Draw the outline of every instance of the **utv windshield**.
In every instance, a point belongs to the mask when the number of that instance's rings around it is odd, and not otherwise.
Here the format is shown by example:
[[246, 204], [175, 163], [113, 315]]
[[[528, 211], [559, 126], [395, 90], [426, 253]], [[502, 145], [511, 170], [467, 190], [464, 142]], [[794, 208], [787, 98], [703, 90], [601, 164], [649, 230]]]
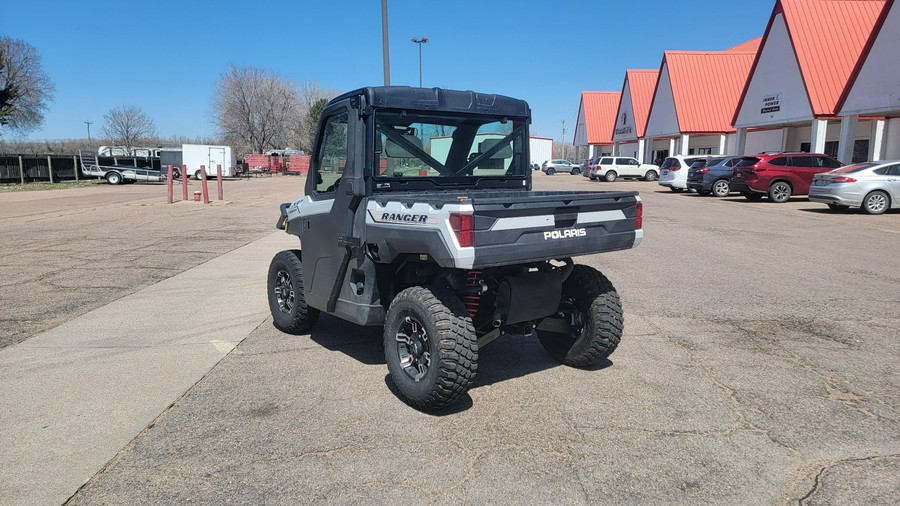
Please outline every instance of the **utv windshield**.
[[524, 180], [527, 170], [527, 148], [526, 123], [524, 118], [498, 118], [487, 116], [436, 114], [401, 111], [377, 111], [375, 117], [375, 177], [380, 183], [378, 188], [392, 188], [390, 181], [401, 183], [423, 182], [428, 186], [477, 185], [492, 186], [490, 182], [503, 183]]

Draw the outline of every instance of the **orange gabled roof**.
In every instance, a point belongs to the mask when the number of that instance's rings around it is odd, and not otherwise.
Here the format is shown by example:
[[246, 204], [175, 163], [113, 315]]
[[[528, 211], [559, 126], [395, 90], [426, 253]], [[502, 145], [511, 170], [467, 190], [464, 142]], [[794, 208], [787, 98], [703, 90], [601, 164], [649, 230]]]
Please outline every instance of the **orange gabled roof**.
[[659, 70], [637, 70], [633, 69], [626, 71], [626, 80], [628, 84], [630, 96], [632, 104], [632, 112], [635, 124], [637, 138], [643, 138], [645, 134], [647, 122], [659, 74]]
[[894, 0], [887, 0], [878, 18], [850, 76], [839, 98], [834, 110], [835, 114], [839, 114], [848, 98], [863, 67], [873, 47], [881, 32], [883, 26], [894, 4]]
[[729, 48], [724, 51], [727, 52], [739, 52], [737, 53], [749, 52], [756, 53], [759, 49], [763, 37], [760, 36], [745, 42]]
[[687, 51], [664, 51], [663, 65], [668, 70], [680, 132], [685, 133], [722, 133], [735, 131], [732, 125], [732, 118], [754, 60], [755, 52], [709, 52]]
[[622, 92], [594, 92], [584, 91], [582, 95], [582, 105], [584, 113], [587, 143], [592, 145], [607, 144], [612, 144], [613, 130], [620, 98]]
[[[763, 36], [762, 46], [766, 45], [773, 24], [778, 14], [783, 14], [785, 23], [807, 92], [814, 118], [835, 116], [838, 100], [845, 87], [878, 18], [885, 4], [885, 0], [777, 0]], [[738, 104], [743, 104], [750, 82], [748, 78]], [[760, 50], [753, 64], [751, 75], [755, 72], [762, 50]], [[739, 111], [736, 107], [732, 121], [736, 122]]]

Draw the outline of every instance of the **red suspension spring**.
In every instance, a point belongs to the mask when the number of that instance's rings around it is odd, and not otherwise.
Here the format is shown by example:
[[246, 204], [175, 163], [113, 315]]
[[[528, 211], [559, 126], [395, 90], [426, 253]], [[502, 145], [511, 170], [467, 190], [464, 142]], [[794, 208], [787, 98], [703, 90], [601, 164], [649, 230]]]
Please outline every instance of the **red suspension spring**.
[[467, 277], [467, 291], [463, 298], [463, 300], [470, 318], [474, 319], [480, 308], [481, 292], [481, 285], [480, 281], [483, 270], [469, 270]]

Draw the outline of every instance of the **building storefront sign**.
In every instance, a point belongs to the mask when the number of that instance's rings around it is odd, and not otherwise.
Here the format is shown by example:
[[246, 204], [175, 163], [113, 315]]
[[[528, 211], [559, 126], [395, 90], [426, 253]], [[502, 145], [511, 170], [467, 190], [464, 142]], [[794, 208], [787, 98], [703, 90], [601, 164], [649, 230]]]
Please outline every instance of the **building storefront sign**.
[[776, 94], [771, 94], [763, 97], [762, 101], [762, 105], [761, 114], [771, 113], [780, 111], [781, 99], [781, 93]]

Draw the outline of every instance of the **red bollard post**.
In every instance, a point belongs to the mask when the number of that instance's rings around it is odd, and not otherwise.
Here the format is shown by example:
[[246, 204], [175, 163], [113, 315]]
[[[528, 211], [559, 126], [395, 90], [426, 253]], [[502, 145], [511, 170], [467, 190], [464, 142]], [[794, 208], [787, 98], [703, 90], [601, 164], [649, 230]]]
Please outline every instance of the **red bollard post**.
[[187, 172], [187, 166], [183, 163], [181, 170], [181, 179], [183, 190], [183, 201], [188, 201], [188, 195]]
[[201, 188], [203, 199], [203, 203], [206, 204], [210, 203], [209, 199], [207, 178], [206, 169], [204, 165], [200, 165], [201, 181]]
[[168, 165], [167, 188], [167, 203], [172, 205], [173, 201], [173, 169], [172, 165]]
[[217, 178], [218, 200], [221, 201], [223, 200], [223, 191], [222, 172], [222, 168], [221, 164], [217, 164]]

